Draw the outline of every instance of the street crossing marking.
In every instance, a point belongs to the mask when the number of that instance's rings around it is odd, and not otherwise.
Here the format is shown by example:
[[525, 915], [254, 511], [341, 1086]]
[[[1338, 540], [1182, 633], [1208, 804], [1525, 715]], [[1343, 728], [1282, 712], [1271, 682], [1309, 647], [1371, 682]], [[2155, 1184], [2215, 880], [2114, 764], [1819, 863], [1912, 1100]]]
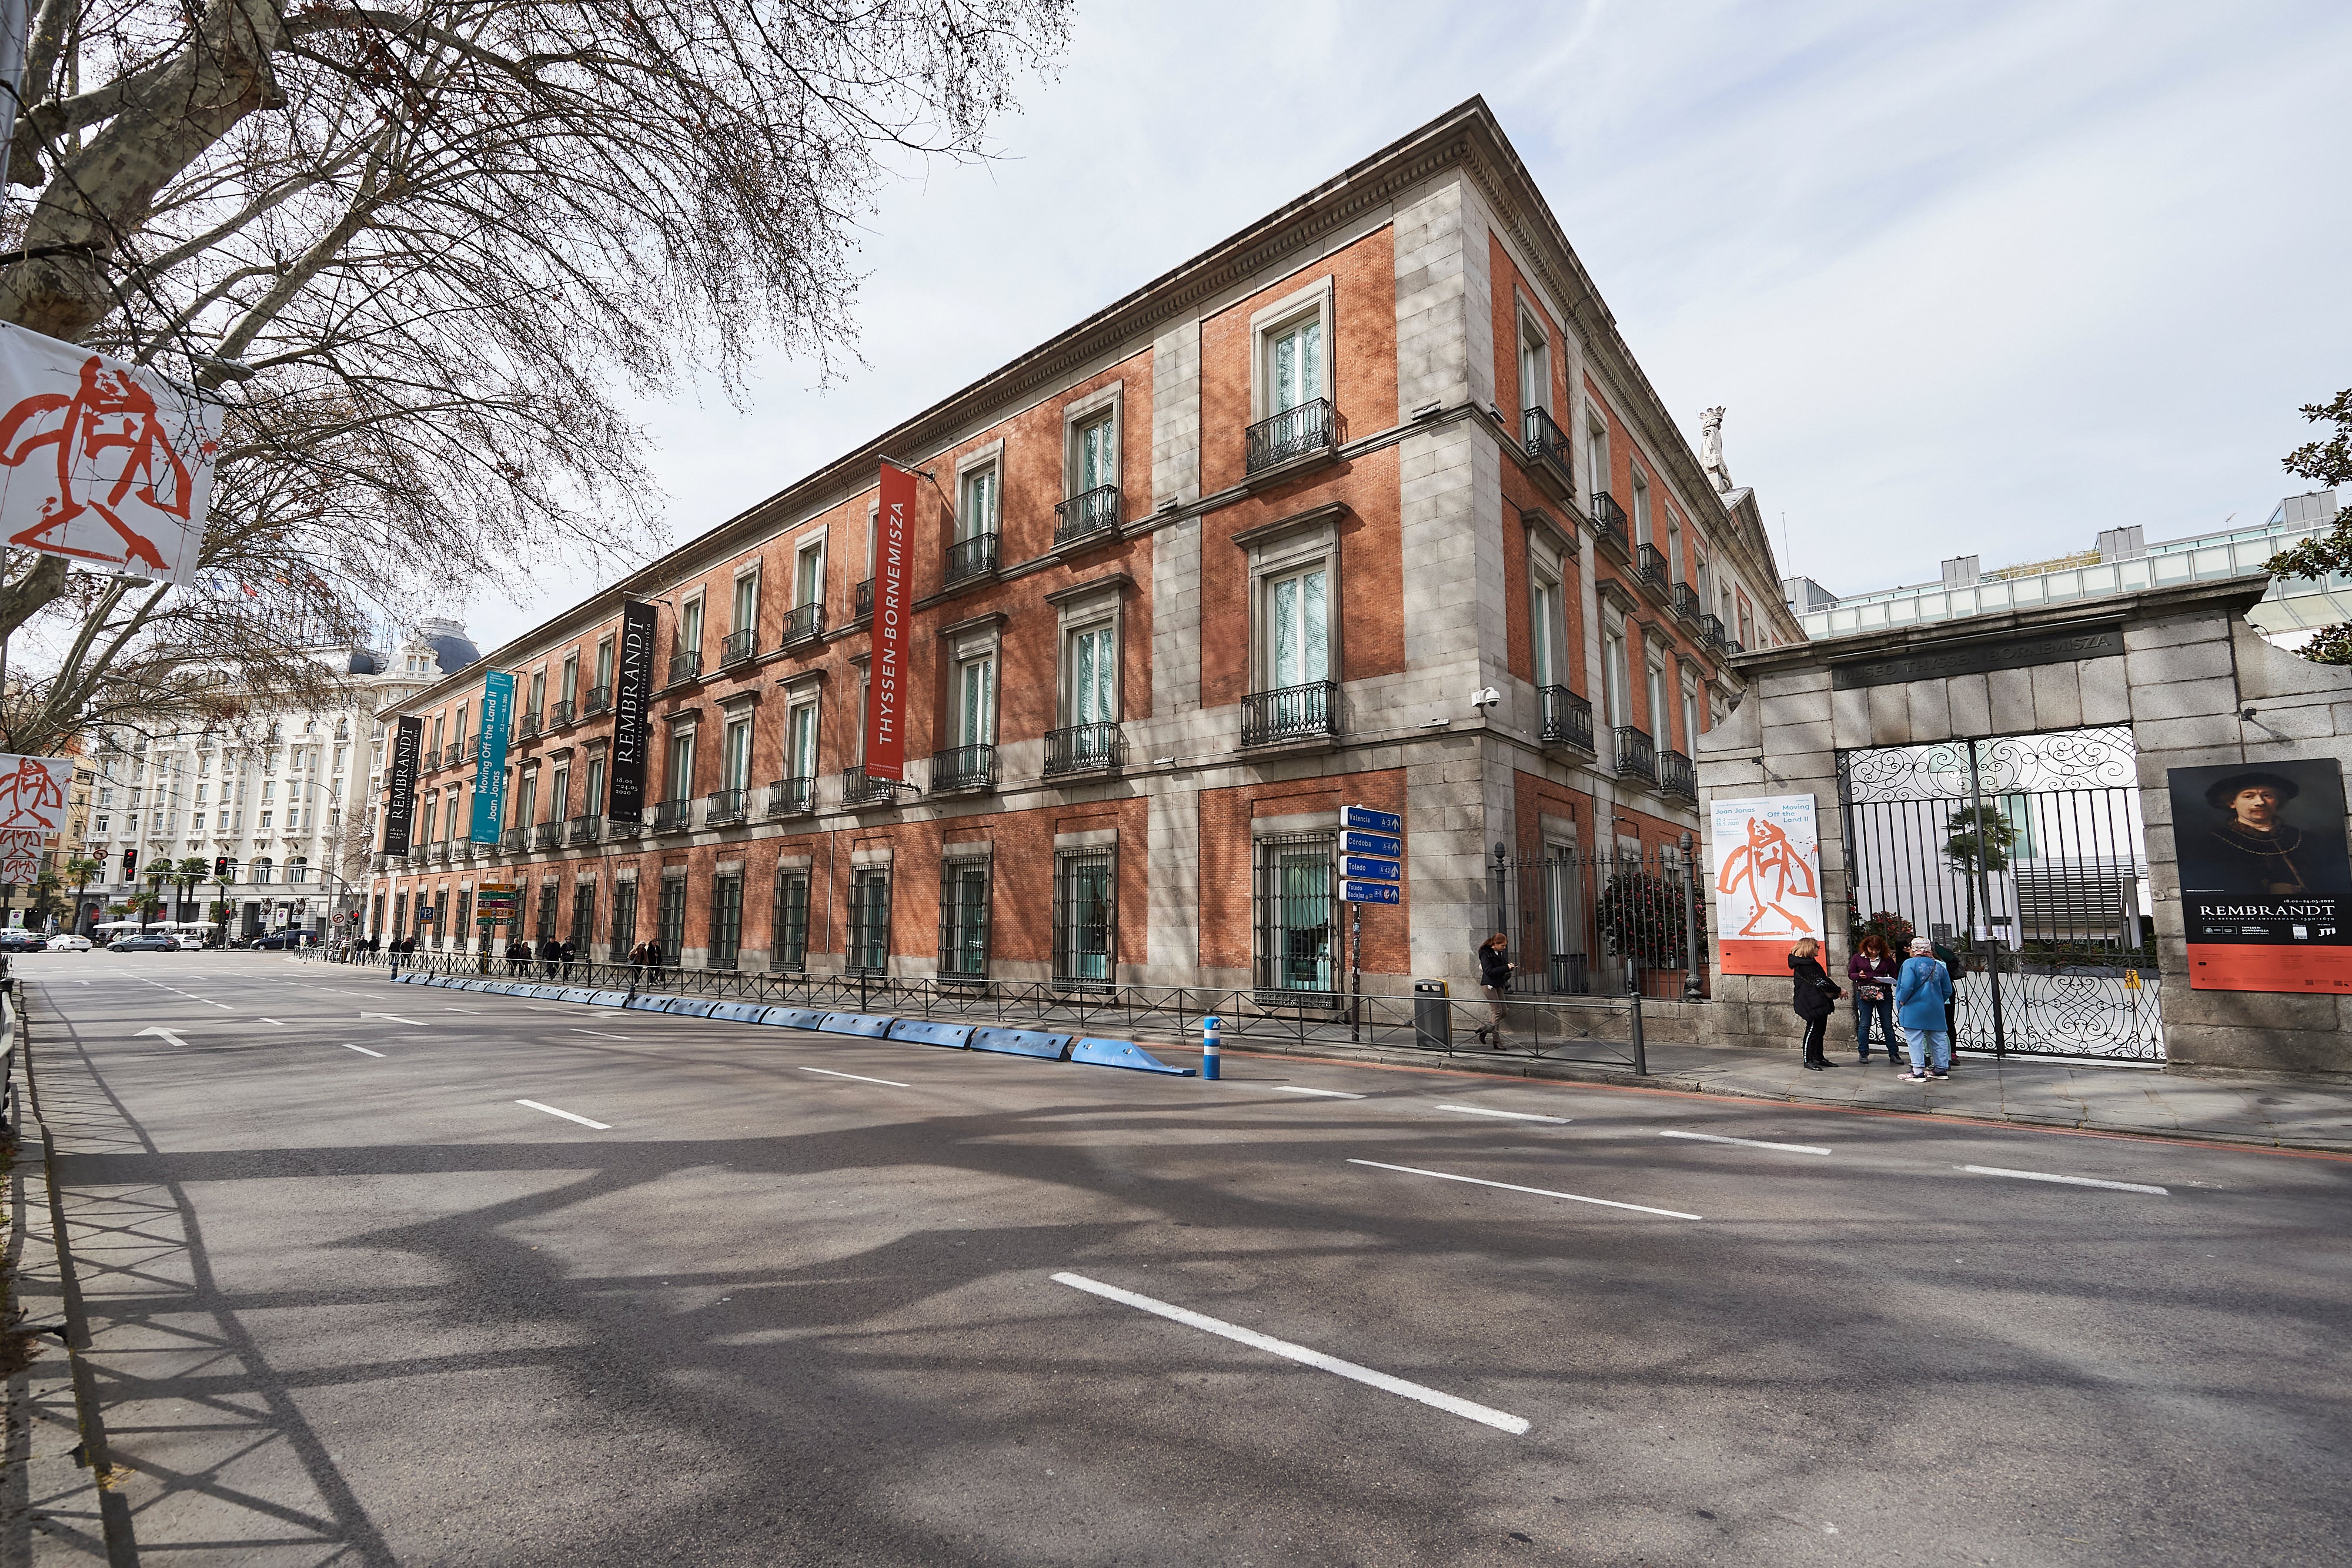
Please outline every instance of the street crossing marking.
[[803, 1066], [799, 1070], [834, 1077], [895, 1087], [911, 1087], [910, 1084], [819, 1068]]
[[384, 1057], [384, 1053], [354, 1044], [345, 1043], [342, 1047], [371, 1057], [381, 1059]]
[[1357, 1100], [1367, 1097], [1363, 1094], [1297, 1085], [1277, 1085], [1277, 1091], [1301, 1094]]
[[1969, 1165], [1958, 1167], [1967, 1173], [2163, 1196], [2168, 1196], [2168, 1189], [2161, 1186], [2131, 1183], [2077, 1176]]
[[1441, 1103], [1435, 1107], [1440, 1110], [1490, 1117], [1538, 1122], [1557, 1124], [1570, 1124], [1570, 1118]]
[[288, 1027], [280, 1021], [272, 1018], [263, 1017], [259, 1021], [280, 1027]]
[[1053, 1281], [1270, 1354], [1412, 1400], [1516, 1436], [1527, 1433], [1529, 1424], [1525, 1418], [1388, 1375], [1194, 1312], [1069, 1272], [1056, 1272]]
[[515, 1103], [583, 1125], [596, 1130], [611, 1130], [610, 1125], [535, 1101], [519, 1098]]
[[627, 1041], [633, 1038], [572, 1025], [572, 1032], [578, 1032], [609, 1040]]
[[1671, 1138], [1695, 1140], [1780, 1151], [1822, 1155], [1830, 1155], [1833, 1151], [1829, 1147], [1770, 1142], [1689, 1131], [1662, 1130], [1659, 1135]]
[[1695, 1214], [1499, 1182], [1416, 1167], [1410, 1167], [1350, 1157], [1347, 1163], [1381, 1169], [1450, 1180], [1506, 1190], [1689, 1220], [1700, 1220], [1703, 1217]]

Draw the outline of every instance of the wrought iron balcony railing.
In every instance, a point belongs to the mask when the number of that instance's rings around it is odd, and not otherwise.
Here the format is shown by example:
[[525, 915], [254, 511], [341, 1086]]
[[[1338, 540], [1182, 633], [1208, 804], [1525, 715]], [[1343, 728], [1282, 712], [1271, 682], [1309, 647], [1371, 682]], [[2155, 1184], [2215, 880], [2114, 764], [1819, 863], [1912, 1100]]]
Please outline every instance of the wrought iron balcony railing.
[[593, 843], [599, 839], [604, 819], [597, 815], [583, 815], [569, 819], [566, 829], [566, 841], [572, 846]]
[[644, 823], [640, 821], [632, 821], [613, 818], [606, 818], [604, 825], [605, 837], [609, 839], [634, 839], [641, 836], [644, 831]]
[[1676, 582], [1673, 590], [1673, 608], [1677, 616], [1697, 625], [1702, 620], [1702, 608], [1696, 591], [1689, 583]]
[[740, 788], [716, 791], [707, 798], [704, 814], [704, 825], [709, 828], [743, 821], [747, 813], [747, 790]]
[[731, 665], [751, 657], [756, 653], [757, 627], [748, 627], [731, 632], [722, 640], [720, 656], [721, 667]]
[[573, 722], [575, 716], [575, 702], [571, 697], [556, 700], [553, 706], [549, 728], [561, 728]]
[[873, 613], [876, 584], [874, 579], [868, 578], [856, 585], [854, 619], [862, 620], [870, 618]]
[[1330, 449], [1335, 444], [1335, 411], [1329, 400], [1318, 397], [1249, 426], [1246, 433], [1245, 472], [1252, 475], [1312, 454]]
[[526, 739], [537, 737], [541, 727], [541, 714], [535, 710], [522, 714], [516, 721], [514, 727], [514, 738]]
[[787, 817], [805, 814], [813, 810], [815, 803], [814, 779], [808, 777], [793, 777], [772, 781], [767, 789], [766, 814], [771, 818]]
[[1123, 733], [1117, 723], [1097, 723], [1066, 727], [1048, 732], [1045, 738], [1045, 775], [1052, 777], [1081, 772], [1116, 769], [1123, 764]]
[[783, 618], [782, 632], [780, 646], [788, 647], [821, 632], [824, 627], [824, 605], [822, 601], [812, 601], [790, 610]]
[[1697, 799], [1695, 766], [1691, 758], [1677, 751], [1669, 749], [1658, 754], [1658, 781], [1663, 793], [1694, 801]]
[[563, 823], [560, 821], [551, 821], [535, 824], [532, 830], [532, 849], [537, 850], [551, 850], [560, 847], [563, 834]]
[[1244, 696], [1243, 745], [1253, 746], [1335, 734], [1338, 684], [1323, 680]]
[[1636, 548], [1636, 575], [1645, 585], [1660, 591], [1666, 589], [1668, 577], [1666, 557], [1654, 546], [1644, 542]]
[[947, 553], [944, 579], [945, 585], [951, 585], [988, 574], [996, 570], [998, 534], [992, 532], [974, 535], [951, 544]]
[[1593, 492], [1590, 498], [1591, 516], [1596, 530], [1604, 542], [1612, 543], [1621, 553], [1628, 548], [1627, 517], [1622, 507], [1609, 491]]
[[526, 830], [519, 826], [505, 829], [500, 837], [500, 848], [509, 852], [516, 852], [524, 850], [526, 839]]
[[1699, 628], [1702, 640], [1710, 648], [1719, 651], [1723, 648], [1726, 639], [1725, 628], [1720, 617], [1711, 614], [1703, 614], [1699, 619]]
[[1116, 485], [1106, 485], [1084, 492], [1058, 504], [1055, 544], [1059, 547], [1074, 539], [1117, 527], [1119, 519], [1119, 493]]
[[478, 735], [467, 737], [463, 743], [461, 754], [462, 760], [470, 762], [478, 758], [480, 750], [481, 737]]
[[1537, 465], [1539, 472], [1550, 479], [1563, 497], [1573, 494], [1572, 461], [1568, 437], [1542, 407], [1527, 407], [1522, 413], [1522, 444], [1524, 455]]
[[1551, 685], [1539, 688], [1542, 711], [1540, 741], [1549, 744], [1564, 744], [1579, 747], [1589, 753], [1595, 749], [1592, 706], [1587, 698], [1562, 686]]
[[652, 826], [654, 831], [660, 832], [681, 831], [690, 826], [693, 802], [690, 798], [660, 800], [656, 803]]
[[436, 863], [446, 859], [448, 845], [443, 841], [433, 841], [425, 846], [425, 859], [429, 863]]
[[844, 806], [855, 807], [889, 802], [896, 800], [898, 785], [892, 780], [869, 779], [862, 766], [846, 768], [842, 772]]
[[701, 653], [698, 650], [675, 652], [668, 659], [667, 681], [669, 685], [697, 680], [701, 674]]
[[598, 716], [609, 710], [612, 704], [612, 686], [608, 684], [593, 686], [587, 692], [583, 710], [583, 716]]
[[995, 747], [992, 745], [977, 744], [939, 751], [933, 755], [930, 787], [933, 793], [993, 789], [995, 779]]
[[1646, 732], [1630, 726], [1620, 726], [1614, 731], [1618, 774], [1654, 781], [1656, 777], [1655, 753], [1653, 739]]

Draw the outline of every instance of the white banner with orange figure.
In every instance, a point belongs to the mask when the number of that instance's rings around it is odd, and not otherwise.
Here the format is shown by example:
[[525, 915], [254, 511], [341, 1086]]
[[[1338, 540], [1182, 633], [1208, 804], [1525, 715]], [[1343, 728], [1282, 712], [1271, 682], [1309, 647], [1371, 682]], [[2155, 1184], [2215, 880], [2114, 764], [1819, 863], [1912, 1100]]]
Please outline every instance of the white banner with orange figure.
[[0, 753], [0, 883], [18, 885], [31, 883], [38, 873], [40, 858], [47, 844], [65, 828], [74, 763], [70, 758], [31, 757]]
[[1800, 937], [1825, 938], [1815, 797], [1808, 795], [1712, 801], [1713, 883], [1717, 911], [1715, 936], [1722, 974], [1786, 977], [1789, 949]]
[[220, 444], [221, 407], [146, 369], [6, 323], [0, 323], [0, 538], [11, 545], [65, 558], [88, 568], [184, 585], [194, 574]]

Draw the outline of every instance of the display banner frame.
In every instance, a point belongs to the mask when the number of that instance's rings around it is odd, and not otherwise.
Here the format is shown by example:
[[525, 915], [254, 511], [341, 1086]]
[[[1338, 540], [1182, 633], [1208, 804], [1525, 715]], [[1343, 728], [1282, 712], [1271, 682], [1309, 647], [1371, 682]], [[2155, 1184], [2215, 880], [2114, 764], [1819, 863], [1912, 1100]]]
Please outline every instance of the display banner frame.
[[75, 766], [72, 758], [0, 754], [0, 886], [30, 883], [39, 876], [41, 857], [64, 830]]
[[387, 770], [384, 801], [384, 828], [381, 853], [405, 858], [410, 852], [423, 723], [420, 716], [404, 716], [396, 720]]
[[881, 466], [876, 528], [875, 591], [864, 728], [863, 773], [870, 780], [903, 782], [905, 768], [904, 706], [908, 626], [908, 538], [916, 499], [915, 475], [886, 463]]
[[509, 745], [515, 676], [511, 672], [490, 672], [485, 675], [481, 706], [481, 722], [468, 833], [469, 842], [495, 846], [499, 842], [507, 799], [506, 764]]
[[1712, 801], [1711, 806], [1712, 884], [1716, 894], [1715, 942], [1720, 974], [1762, 977], [1787, 977], [1789, 949], [1803, 936], [1826, 941], [1816, 798], [1807, 794]]
[[[2352, 994], [2352, 853], [2348, 852], [2341, 763], [2331, 757], [2170, 768], [2167, 772], [2190, 988], [2294, 994]], [[2247, 795], [2265, 790], [2272, 796], [2266, 809]]]
[[641, 824], [644, 819], [647, 765], [647, 725], [652, 685], [651, 675], [659, 618], [652, 602], [630, 600], [623, 609], [614, 699], [614, 725], [605, 815], [611, 821]]

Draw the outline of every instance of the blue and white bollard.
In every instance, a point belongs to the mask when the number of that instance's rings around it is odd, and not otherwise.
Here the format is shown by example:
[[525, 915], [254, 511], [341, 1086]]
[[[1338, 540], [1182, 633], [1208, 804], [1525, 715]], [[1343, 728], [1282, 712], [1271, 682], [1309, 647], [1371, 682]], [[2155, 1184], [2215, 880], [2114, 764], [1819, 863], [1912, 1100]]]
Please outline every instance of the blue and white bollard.
[[1204, 1015], [1202, 1025], [1202, 1077], [1205, 1080], [1216, 1080], [1221, 1077], [1220, 1040], [1221, 1019], [1213, 1015]]

